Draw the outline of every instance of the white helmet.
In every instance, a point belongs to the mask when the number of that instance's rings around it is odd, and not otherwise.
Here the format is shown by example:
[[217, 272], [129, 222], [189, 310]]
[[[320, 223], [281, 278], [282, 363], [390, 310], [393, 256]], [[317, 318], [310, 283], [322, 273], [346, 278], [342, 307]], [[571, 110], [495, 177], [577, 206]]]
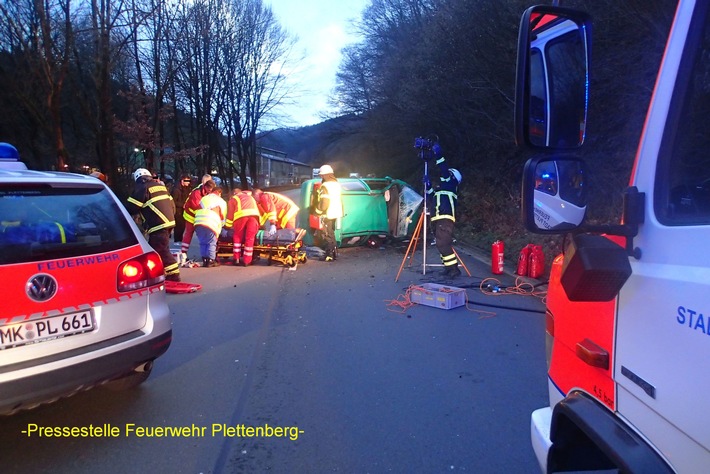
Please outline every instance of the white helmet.
[[450, 168], [449, 170], [450, 172], [458, 182], [460, 184], [462, 180], [462, 176], [460, 172], [456, 169], [454, 168]]
[[134, 172], [133, 177], [135, 181], [144, 176], [151, 177], [152, 177], [152, 174], [147, 169], [143, 168], [139, 168]]
[[329, 165], [325, 164], [327, 165], [322, 165], [319, 170], [319, 175], [334, 174], [334, 172], [333, 168]]

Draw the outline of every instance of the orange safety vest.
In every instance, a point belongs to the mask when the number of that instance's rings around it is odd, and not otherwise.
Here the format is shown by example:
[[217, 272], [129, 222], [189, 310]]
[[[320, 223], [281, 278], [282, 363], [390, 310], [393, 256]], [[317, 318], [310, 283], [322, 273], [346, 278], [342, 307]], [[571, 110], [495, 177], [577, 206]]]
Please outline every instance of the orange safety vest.
[[236, 220], [243, 217], [253, 216], [258, 219], [260, 215], [257, 203], [250, 191], [240, 191], [231, 197], [227, 205], [227, 210], [225, 228], [231, 228]]

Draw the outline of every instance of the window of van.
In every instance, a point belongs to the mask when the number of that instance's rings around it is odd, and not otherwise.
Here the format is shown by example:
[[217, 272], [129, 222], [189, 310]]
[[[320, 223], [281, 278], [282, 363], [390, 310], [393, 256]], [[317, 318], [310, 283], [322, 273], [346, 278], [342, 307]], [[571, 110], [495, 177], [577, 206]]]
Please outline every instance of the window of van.
[[347, 181], [345, 180], [341, 180], [340, 183], [343, 191], [354, 191], [367, 192], [369, 191], [362, 181], [358, 180]]
[[689, 48], [690, 53], [682, 60], [686, 63], [680, 67], [692, 68], [688, 84], [679, 84], [680, 91], [674, 98], [668, 120], [682, 125], [678, 127], [667, 127], [667, 131], [673, 129], [677, 135], [664, 137], [658, 166], [655, 199], [654, 205], [659, 219], [665, 225], [687, 225], [710, 224], [710, 121], [707, 116], [710, 112], [710, 37], [710, 19], [694, 22], [689, 32], [690, 41], [695, 41], [696, 49]]

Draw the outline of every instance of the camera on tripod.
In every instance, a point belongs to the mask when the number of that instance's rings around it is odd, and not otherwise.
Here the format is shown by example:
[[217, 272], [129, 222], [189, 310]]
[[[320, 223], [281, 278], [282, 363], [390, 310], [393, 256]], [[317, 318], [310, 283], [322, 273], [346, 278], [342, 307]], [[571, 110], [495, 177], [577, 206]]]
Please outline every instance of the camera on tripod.
[[430, 139], [421, 137], [416, 137], [415, 140], [414, 147], [419, 149], [426, 150], [431, 150], [435, 142]]

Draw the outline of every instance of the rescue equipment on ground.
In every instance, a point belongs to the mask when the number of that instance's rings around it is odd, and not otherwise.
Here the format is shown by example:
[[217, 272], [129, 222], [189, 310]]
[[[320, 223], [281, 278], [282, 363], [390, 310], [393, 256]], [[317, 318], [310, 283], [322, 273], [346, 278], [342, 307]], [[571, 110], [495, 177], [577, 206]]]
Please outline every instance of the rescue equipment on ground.
[[525, 276], [536, 279], [542, 276], [544, 272], [544, 263], [545, 259], [543, 250], [541, 245], [528, 244], [520, 251], [516, 273], [521, 276]]
[[166, 280], [164, 283], [165, 285], [165, 289], [167, 293], [176, 294], [194, 293], [202, 289], [202, 285], [198, 284]]
[[497, 239], [492, 245], [492, 274], [502, 274], [504, 270], [504, 242]]
[[418, 287], [413, 288], [411, 295], [411, 302], [442, 309], [452, 309], [466, 304], [467, 297], [464, 289], [432, 283], [426, 283]]
[[544, 254], [541, 245], [532, 245], [529, 257], [528, 266], [528, 271], [527, 276], [531, 278], [538, 278], [542, 276], [544, 272]]
[[520, 251], [516, 272], [516, 274], [522, 276], [528, 276], [528, 260], [529, 260], [533, 244], [528, 244]]

